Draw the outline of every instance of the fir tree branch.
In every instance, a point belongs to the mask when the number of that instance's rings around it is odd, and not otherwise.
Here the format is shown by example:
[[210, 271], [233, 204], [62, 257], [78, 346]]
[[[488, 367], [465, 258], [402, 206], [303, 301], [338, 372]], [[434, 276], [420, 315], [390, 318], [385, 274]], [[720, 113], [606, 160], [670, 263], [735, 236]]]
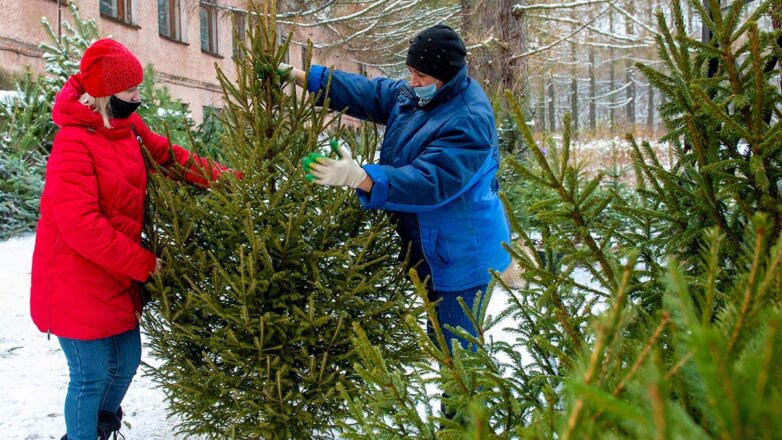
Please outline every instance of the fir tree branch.
[[757, 396], [765, 396], [769, 394], [768, 386], [771, 382], [770, 380], [771, 374], [778, 366], [774, 364], [775, 355], [779, 348], [776, 340], [780, 322], [780, 315], [776, 312], [771, 318], [766, 329], [766, 339], [763, 345], [763, 352], [762, 367], [757, 379], [756, 392]]
[[[630, 257], [625, 267], [623, 277], [621, 282], [617, 288], [615, 300], [611, 310], [610, 318], [607, 325], [598, 325], [598, 337], [591, 351], [590, 361], [582, 379], [583, 385], [591, 385], [594, 380], [600, 375], [600, 370], [603, 365], [604, 351], [607, 341], [612, 338], [620, 321], [625, 302], [627, 290], [631, 277], [632, 269], [636, 258]], [[566, 429], [562, 436], [562, 440], [568, 440], [575, 435], [584, 406], [584, 401], [585, 397], [579, 397], [574, 404], [567, 422]]]
[[666, 379], [674, 377], [678, 372], [684, 364], [692, 358], [693, 354], [692, 352], [688, 352], [687, 354], [683, 356], [671, 370], [666, 373]]
[[549, 180], [545, 185], [550, 186], [558, 180], [550, 167], [545, 155], [540, 148], [532, 135], [531, 131], [526, 123], [526, 119], [520, 107], [513, 94], [510, 90], [506, 90], [505, 93], [506, 100], [510, 102], [515, 116], [516, 121], [526, 141], [528, 146], [533, 153], [541, 167], [544, 173]]
[[[710, 173], [703, 173], [701, 186], [706, 196], [707, 205], [715, 222], [721, 230], [725, 231], [728, 234], [730, 242], [735, 243], [733, 238], [722, 213], [719, 208], [714, 192], [714, 184]], [[700, 134], [691, 117], [685, 118], [692, 142], [694, 150], [696, 151], [699, 167], [703, 167], [707, 164], [706, 159], [705, 147], [701, 142]]]
[[755, 237], [755, 243], [751, 268], [748, 278], [738, 319], [733, 329], [728, 345], [728, 354], [731, 353], [738, 339], [739, 334], [746, 319], [753, 294], [755, 290], [755, 285], [760, 267], [760, 262], [764, 248], [763, 244], [765, 240], [765, 236], [767, 232], [765, 228], [765, 221], [764, 224], [756, 226]]
[[776, 243], [772, 250], [773, 252], [773, 259], [765, 268], [766, 273], [764, 278], [759, 287], [758, 299], [763, 299], [768, 293], [772, 291], [772, 286], [776, 281], [777, 283], [780, 272], [780, 267], [782, 267], [782, 235], [780, 235]]
[[721, 271], [719, 265], [719, 254], [723, 236], [719, 230], [712, 229], [707, 232], [706, 241], [708, 247], [704, 250], [705, 270], [707, 279], [703, 289], [707, 292], [705, 302], [702, 307], [703, 312], [701, 323], [704, 326], [710, 325], [714, 308], [714, 299], [716, 295], [717, 289], [716, 281]]
[[[753, 89], [754, 100], [752, 108], [750, 110], [752, 118], [750, 126], [752, 130], [754, 138], [758, 144], [763, 137], [762, 133], [764, 114], [763, 97], [763, 93], [766, 83], [764, 76], [761, 53], [760, 52], [760, 45], [757, 26], [753, 23], [749, 29], [749, 41], [751, 49], [750, 59], [752, 63], [752, 72], [754, 86]], [[761, 151], [753, 151], [754, 154], [759, 154]], [[760, 145], [755, 145], [756, 149]]]
[[619, 383], [612, 391], [612, 395], [616, 396], [623, 390], [625, 386], [636, 372], [646, 358], [665, 328], [670, 319], [669, 313], [667, 311], [663, 313], [662, 318], [653, 334], [647, 341], [639, 356], [636, 360], [633, 365]]
[[666, 426], [666, 406], [664, 398], [661, 391], [659, 381], [656, 381], [647, 387], [648, 394], [651, 402], [653, 418], [656, 426], [656, 440], [664, 440], [668, 438]]

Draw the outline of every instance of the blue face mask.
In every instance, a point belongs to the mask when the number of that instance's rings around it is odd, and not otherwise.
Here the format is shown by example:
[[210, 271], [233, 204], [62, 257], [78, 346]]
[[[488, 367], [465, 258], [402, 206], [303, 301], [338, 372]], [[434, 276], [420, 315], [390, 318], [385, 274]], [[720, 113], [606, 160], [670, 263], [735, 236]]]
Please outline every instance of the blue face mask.
[[437, 90], [437, 81], [427, 86], [413, 87], [414, 92], [419, 99], [424, 103], [425, 103], [432, 99], [435, 94]]

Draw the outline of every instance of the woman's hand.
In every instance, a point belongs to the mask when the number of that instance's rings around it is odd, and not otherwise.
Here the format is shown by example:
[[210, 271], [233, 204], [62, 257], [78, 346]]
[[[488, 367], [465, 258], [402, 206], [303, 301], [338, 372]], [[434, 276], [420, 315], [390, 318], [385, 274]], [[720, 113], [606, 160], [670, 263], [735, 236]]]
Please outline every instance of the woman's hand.
[[159, 274], [163, 267], [163, 262], [160, 258], [156, 258], [156, 261], [155, 268], [152, 274]]

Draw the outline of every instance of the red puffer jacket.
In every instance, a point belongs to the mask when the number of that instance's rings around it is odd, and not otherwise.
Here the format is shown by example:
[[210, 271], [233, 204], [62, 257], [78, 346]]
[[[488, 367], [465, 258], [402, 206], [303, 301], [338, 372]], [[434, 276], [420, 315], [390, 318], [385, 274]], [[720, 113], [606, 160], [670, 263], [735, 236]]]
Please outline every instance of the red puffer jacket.
[[[162, 165], [171, 164], [168, 140], [152, 132], [135, 113], [128, 119], [111, 119], [112, 129], [106, 129], [99, 114], [78, 101], [84, 90], [83, 85], [72, 76], [57, 96], [53, 111], [53, 120], [61, 128], [56, 136], [47, 166], [33, 257], [31, 288], [31, 316], [40, 330], [64, 337], [79, 339], [94, 339], [112, 336], [136, 327], [141, 309], [139, 282], [144, 282], [155, 269], [156, 256], [141, 246], [140, 241], [144, 216], [147, 174], [140, 147], [131, 129], [131, 123], [156, 161]], [[193, 159], [206, 169], [213, 181], [226, 169], [193, 155]], [[193, 167], [186, 178], [198, 186], [208, 186], [209, 181]], [[191, 154], [178, 146], [173, 146], [174, 160], [184, 166]]]

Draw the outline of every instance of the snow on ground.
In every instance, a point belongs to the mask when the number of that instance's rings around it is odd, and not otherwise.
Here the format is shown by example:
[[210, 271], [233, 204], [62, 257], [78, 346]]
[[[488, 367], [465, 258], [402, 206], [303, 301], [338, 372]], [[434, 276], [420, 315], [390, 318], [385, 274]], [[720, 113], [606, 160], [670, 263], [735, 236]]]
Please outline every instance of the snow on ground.
[[16, 99], [20, 97], [19, 91], [11, 90], [0, 90], [0, 105], [9, 105], [13, 103]]
[[[0, 243], [0, 350], [0, 432], [3, 438], [18, 440], [41, 440], [60, 439], [65, 432], [63, 407], [68, 378], [67, 365], [56, 337], [47, 340], [46, 334], [39, 332], [29, 316], [29, 301], [30, 273], [34, 236], [26, 235], [20, 238]], [[169, 440], [187, 437], [174, 435], [176, 421], [167, 417], [163, 392], [148, 378], [138, 373], [122, 405], [126, 413], [124, 420], [128, 425], [121, 430], [128, 440]], [[150, 361], [149, 356], [145, 347], [141, 361]]]
[[[29, 234], [0, 244], [0, 352], [0, 432], [3, 438], [25, 440], [59, 440], [65, 432], [63, 407], [68, 378], [67, 365], [56, 337], [47, 340], [46, 334], [39, 332], [29, 316], [30, 270], [35, 235]], [[177, 420], [167, 416], [164, 393], [147, 377], [143, 376], [143, 366], [131, 385], [122, 406], [126, 413], [122, 432], [128, 440], [170, 440], [195, 438], [174, 434]], [[507, 305], [507, 294], [496, 288], [487, 314], [495, 316]], [[508, 320], [491, 331], [489, 336], [510, 341], [511, 335], [501, 329], [515, 324]], [[154, 365], [158, 363], [144, 346], [142, 361]]]

